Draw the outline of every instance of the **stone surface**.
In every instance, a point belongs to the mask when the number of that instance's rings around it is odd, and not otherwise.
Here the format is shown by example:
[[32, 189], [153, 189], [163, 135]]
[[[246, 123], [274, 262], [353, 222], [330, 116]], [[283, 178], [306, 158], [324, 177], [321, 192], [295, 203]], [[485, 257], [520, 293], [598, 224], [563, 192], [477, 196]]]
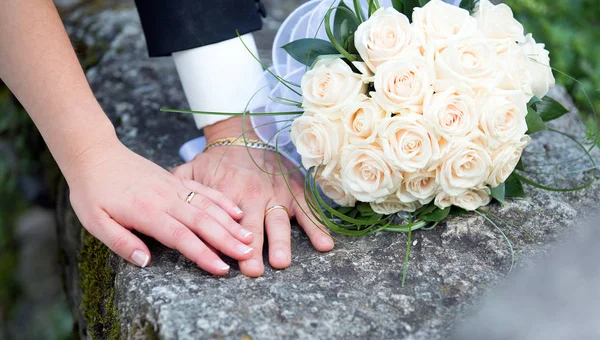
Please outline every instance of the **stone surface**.
[[[115, 300], [117, 319], [108, 326], [87, 330], [85, 317], [80, 308], [82, 301], [77, 252], [82, 250], [80, 226], [68, 206], [66, 193], [61, 198], [59, 231], [66, 260], [67, 283], [83, 336], [106, 337], [115, 324], [122, 337], [137, 338], [156, 336], [162, 339], [239, 338], [247, 335], [255, 339], [306, 338], [380, 338], [439, 339], [446, 338], [458, 318], [492, 288], [504, 282], [512, 263], [511, 250], [503, 234], [515, 245], [515, 255], [521, 265], [529, 264], [533, 256], [545, 252], [572, 228], [573, 222], [597, 206], [599, 185], [595, 184], [589, 190], [572, 193], [554, 193], [526, 187], [529, 198], [491, 207], [492, 212], [509, 223], [498, 223], [498, 229], [477, 215], [450, 219], [431, 231], [414, 232], [406, 286], [400, 287], [407, 235], [384, 232], [364, 238], [336, 237], [337, 246], [331, 253], [320, 254], [313, 249], [302, 231], [293, 227], [292, 267], [283, 271], [267, 269], [263, 278], [251, 279], [240, 274], [234, 264], [229, 276], [218, 278], [205, 274], [177, 252], [149, 240], [154, 262], [147, 268], [139, 269], [113, 256], [104, 262], [109, 269], [108, 296]], [[124, 5], [115, 10], [104, 10], [94, 14], [83, 7], [71, 12], [68, 22], [70, 35], [92, 52], [95, 46], [102, 46], [107, 50], [95, 60], [87, 75], [100, 102], [115, 124], [122, 141], [135, 151], [167, 168], [178, 164], [177, 148], [186, 140], [198, 135], [189, 116], [158, 112], [161, 107], [186, 108], [185, 99], [170, 59], [151, 60], [147, 58], [137, 14], [133, 8]], [[569, 141], [550, 132], [538, 134], [527, 156], [529, 164], [554, 159], [576, 168], [575, 154], [564, 149]], [[272, 18], [265, 25], [266, 31], [257, 35], [262, 58], [278, 24], [295, 5], [292, 1], [265, 1]], [[596, 173], [560, 175], [558, 170], [548, 167], [545, 183], [560, 186], [584, 182]], [[577, 115], [573, 114], [554, 124], [561, 129], [580, 135]], [[568, 95], [557, 90], [553, 95], [572, 108]]]

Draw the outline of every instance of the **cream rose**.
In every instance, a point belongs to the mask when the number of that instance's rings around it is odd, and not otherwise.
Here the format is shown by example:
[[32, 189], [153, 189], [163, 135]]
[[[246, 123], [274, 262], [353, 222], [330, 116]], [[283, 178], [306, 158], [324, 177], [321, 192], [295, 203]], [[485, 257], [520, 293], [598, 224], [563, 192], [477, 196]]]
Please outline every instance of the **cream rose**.
[[342, 122], [345, 129], [348, 142], [357, 145], [365, 145], [373, 143], [376, 139], [377, 133], [376, 129], [381, 120], [389, 116], [389, 114], [369, 97], [362, 95], [354, 101], [348, 103], [343, 109]]
[[531, 86], [533, 93], [536, 97], [541, 98], [545, 96], [550, 88], [555, 87], [555, 81], [550, 64], [549, 52], [545, 49], [545, 45], [536, 43], [531, 34], [528, 34], [525, 38], [524, 42], [520, 45], [528, 58], [527, 61], [527, 67], [530, 71], [531, 77]]
[[292, 123], [290, 137], [298, 152], [302, 157], [302, 164], [307, 169], [321, 165], [329, 165], [336, 162], [339, 158], [339, 149], [343, 146], [344, 134], [344, 130], [341, 122], [337, 122], [331, 121], [322, 115], [316, 114], [312, 116], [304, 115], [295, 119]]
[[520, 140], [507, 143], [502, 145], [492, 153], [492, 167], [490, 176], [487, 182], [492, 188], [497, 187], [506, 181], [508, 178], [514, 171], [522, 155], [524, 148], [530, 143], [531, 139], [528, 135], [524, 135]]
[[396, 195], [391, 195], [380, 201], [375, 202], [371, 202], [370, 205], [374, 212], [385, 215], [389, 215], [394, 214], [400, 212], [414, 212], [422, 206], [419, 202], [405, 203], [401, 202]]
[[356, 48], [361, 57], [373, 72], [378, 66], [387, 61], [398, 59], [403, 52], [416, 49], [413, 36], [413, 30], [407, 17], [397, 11], [392, 7], [387, 8], [381, 8], [371, 15], [369, 19], [359, 25], [355, 33], [354, 39]]
[[303, 77], [301, 83], [303, 102], [302, 106], [306, 109], [318, 111], [326, 115], [332, 115], [336, 116], [346, 100], [356, 97], [361, 93], [366, 93], [366, 87], [362, 80], [361, 75], [354, 73], [350, 67], [341, 59], [337, 58], [333, 59], [325, 59], [319, 60], [312, 70], [308, 71]]
[[485, 89], [494, 86], [495, 82], [494, 76], [497, 66], [497, 57], [495, 49], [493, 45], [489, 44], [487, 40], [479, 36], [473, 36], [453, 41], [448, 47], [441, 52], [436, 52], [434, 64], [436, 77], [434, 84], [434, 90], [437, 92], [443, 91], [451, 87], [459, 88], [465, 84], [474, 89]]
[[473, 188], [480, 187], [488, 180], [491, 170], [491, 160], [489, 152], [482, 142], [483, 136], [479, 133], [472, 133], [468, 138], [458, 139], [451, 142], [441, 160], [441, 166], [437, 173], [437, 181], [444, 192], [451, 196], [458, 196]]
[[508, 90], [518, 90], [523, 92], [527, 97], [527, 102], [534, 96], [531, 86], [532, 80], [528, 64], [529, 61], [522, 48], [516, 43], [509, 43], [506, 51], [498, 55], [498, 66], [496, 76], [497, 81], [496, 86], [497, 89]]
[[415, 112], [422, 113], [422, 107], [425, 96], [433, 92], [430, 84], [432, 77], [423, 57], [417, 54], [414, 54], [409, 56], [405, 55], [402, 59], [386, 62], [378, 67], [375, 75], [374, 82], [375, 92], [371, 92], [371, 98], [387, 111], [393, 113]]
[[436, 180], [436, 172], [416, 172], [414, 173], [405, 173], [403, 183], [406, 192], [423, 204], [428, 204], [434, 199], [439, 190], [439, 186]]
[[432, 96], [427, 98], [425, 102], [423, 114], [425, 118], [431, 125], [437, 135], [446, 139], [450, 140], [456, 137], [460, 138], [477, 129], [479, 122], [479, 111], [474, 98], [474, 95], [469, 88], [458, 92], [453, 86], [444, 91], [436, 93]]
[[449, 196], [445, 193], [442, 193], [437, 196], [434, 203], [439, 209], [444, 209], [453, 205], [464, 209], [468, 211], [473, 211], [483, 206], [488, 205], [491, 201], [491, 190], [487, 187], [482, 187], [478, 189], [471, 189], [458, 196]]
[[517, 141], [521, 139], [528, 129], [526, 120], [527, 110], [527, 98], [519, 91], [507, 91], [505, 92], [496, 92], [486, 96], [482, 99], [478, 109], [481, 113], [480, 128], [487, 137], [489, 148], [493, 149], [497, 148], [505, 143]]
[[411, 113], [388, 118], [382, 121], [378, 129], [378, 142], [382, 146], [384, 155], [386, 160], [393, 168], [407, 172], [414, 172], [431, 167], [439, 160], [440, 154], [440, 150], [437, 139], [426, 120], [422, 115]]
[[327, 172], [321, 170], [316, 174], [315, 179], [324, 194], [331, 199], [337, 204], [341, 206], [348, 207], [355, 206], [357, 200], [345, 190], [343, 184], [341, 177], [341, 167], [338, 163], [331, 171]]
[[505, 4], [493, 5], [489, 0], [480, 0], [478, 9], [473, 15], [477, 21], [478, 27], [485, 37], [495, 43], [497, 47], [497, 51], [501, 52], [506, 49], [508, 43], [520, 42], [524, 40], [524, 29], [521, 23], [514, 18], [511, 8]]
[[342, 180], [346, 191], [358, 200], [362, 202], [373, 202], [388, 196], [397, 190], [402, 179], [401, 174], [397, 171], [393, 171], [389, 165], [385, 160], [382, 151], [372, 147], [359, 148], [348, 146], [342, 150], [341, 164], [342, 168]]
[[431, 0], [424, 7], [414, 9], [412, 18], [416, 33], [422, 45], [432, 45], [437, 51], [447, 47], [450, 42], [456, 39], [473, 35], [477, 30], [477, 23], [467, 10], [446, 3], [440, 0]]

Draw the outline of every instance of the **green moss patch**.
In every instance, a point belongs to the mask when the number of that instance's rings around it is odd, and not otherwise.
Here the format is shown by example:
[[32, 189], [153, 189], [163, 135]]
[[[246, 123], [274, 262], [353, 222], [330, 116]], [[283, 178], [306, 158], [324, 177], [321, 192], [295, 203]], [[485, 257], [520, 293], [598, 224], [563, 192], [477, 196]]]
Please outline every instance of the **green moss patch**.
[[82, 228], [82, 246], [78, 256], [78, 266], [81, 280], [82, 290], [82, 308], [87, 324], [88, 335], [93, 339], [116, 339], [120, 338], [120, 323], [116, 307], [115, 298], [115, 289], [114, 284], [115, 278], [115, 274], [109, 263], [111, 251], [103, 244]]

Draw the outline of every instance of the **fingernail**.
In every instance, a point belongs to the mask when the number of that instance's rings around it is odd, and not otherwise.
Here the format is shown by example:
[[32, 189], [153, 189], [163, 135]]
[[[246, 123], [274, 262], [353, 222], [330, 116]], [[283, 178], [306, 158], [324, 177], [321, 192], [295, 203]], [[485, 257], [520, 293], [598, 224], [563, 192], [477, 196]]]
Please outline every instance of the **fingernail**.
[[247, 254], [251, 252], [252, 252], [253, 249], [245, 245], [241, 244], [242, 245], [238, 245], [237, 248], [242, 254]]
[[241, 230], [240, 228], [240, 233], [243, 238], [244, 238], [248, 237], [252, 235], [252, 231], [251, 233], [249, 230], [242, 228]]
[[217, 260], [213, 263], [215, 263], [215, 267], [220, 270], [224, 270], [223, 271], [231, 269], [230, 268], [230, 266], [220, 260]]
[[277, 250], [273, 255], [274, 258], [278, 259], [287, 260], [287, 255], [284, 251], [280, 250]]
[[321, 237], [319, 241], [320, 245], [323, 246], [330, 246], [331, 244], [331, 238], [329, 237]]
[[239, 207], [235, 207], [234, 206], [233, 211], [235, 215], [239, 215], [243, 214], [243, 212]]
[[148, 264], [149, 260], [149, 256], [145, 253], [144, 252], [139, 250], [135, 250], [132, 255], [131, 259], [134, 263], [143, 268], [145, 268]]

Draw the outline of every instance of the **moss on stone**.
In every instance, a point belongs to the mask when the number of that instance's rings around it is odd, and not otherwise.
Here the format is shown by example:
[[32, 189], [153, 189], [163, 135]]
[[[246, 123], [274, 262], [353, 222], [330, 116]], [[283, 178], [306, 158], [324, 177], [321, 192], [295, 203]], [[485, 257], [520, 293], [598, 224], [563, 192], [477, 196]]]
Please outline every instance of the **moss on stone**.
[[160, 339], [158, 333], [152, 324], [146, 320], [142, 320], [138, 323], [134, 323], [129, 334], [128, 339], [138, 339], [142, 338], [148, 340], [156, 340]]
[[119, 339], [121, 334], [120, 323], [116, 307], [115, 298], [115, 289], [114, 285], [115, 277], [115, 273], [109, 263], [111, 251], [102, 243], [95, 238], [82, 228], [82, 244], [81, 249], [78, 255], [78, 266], [81, 280], [82, 294], [82, 308], [87, 324], [88, 336], [94, 339]]

